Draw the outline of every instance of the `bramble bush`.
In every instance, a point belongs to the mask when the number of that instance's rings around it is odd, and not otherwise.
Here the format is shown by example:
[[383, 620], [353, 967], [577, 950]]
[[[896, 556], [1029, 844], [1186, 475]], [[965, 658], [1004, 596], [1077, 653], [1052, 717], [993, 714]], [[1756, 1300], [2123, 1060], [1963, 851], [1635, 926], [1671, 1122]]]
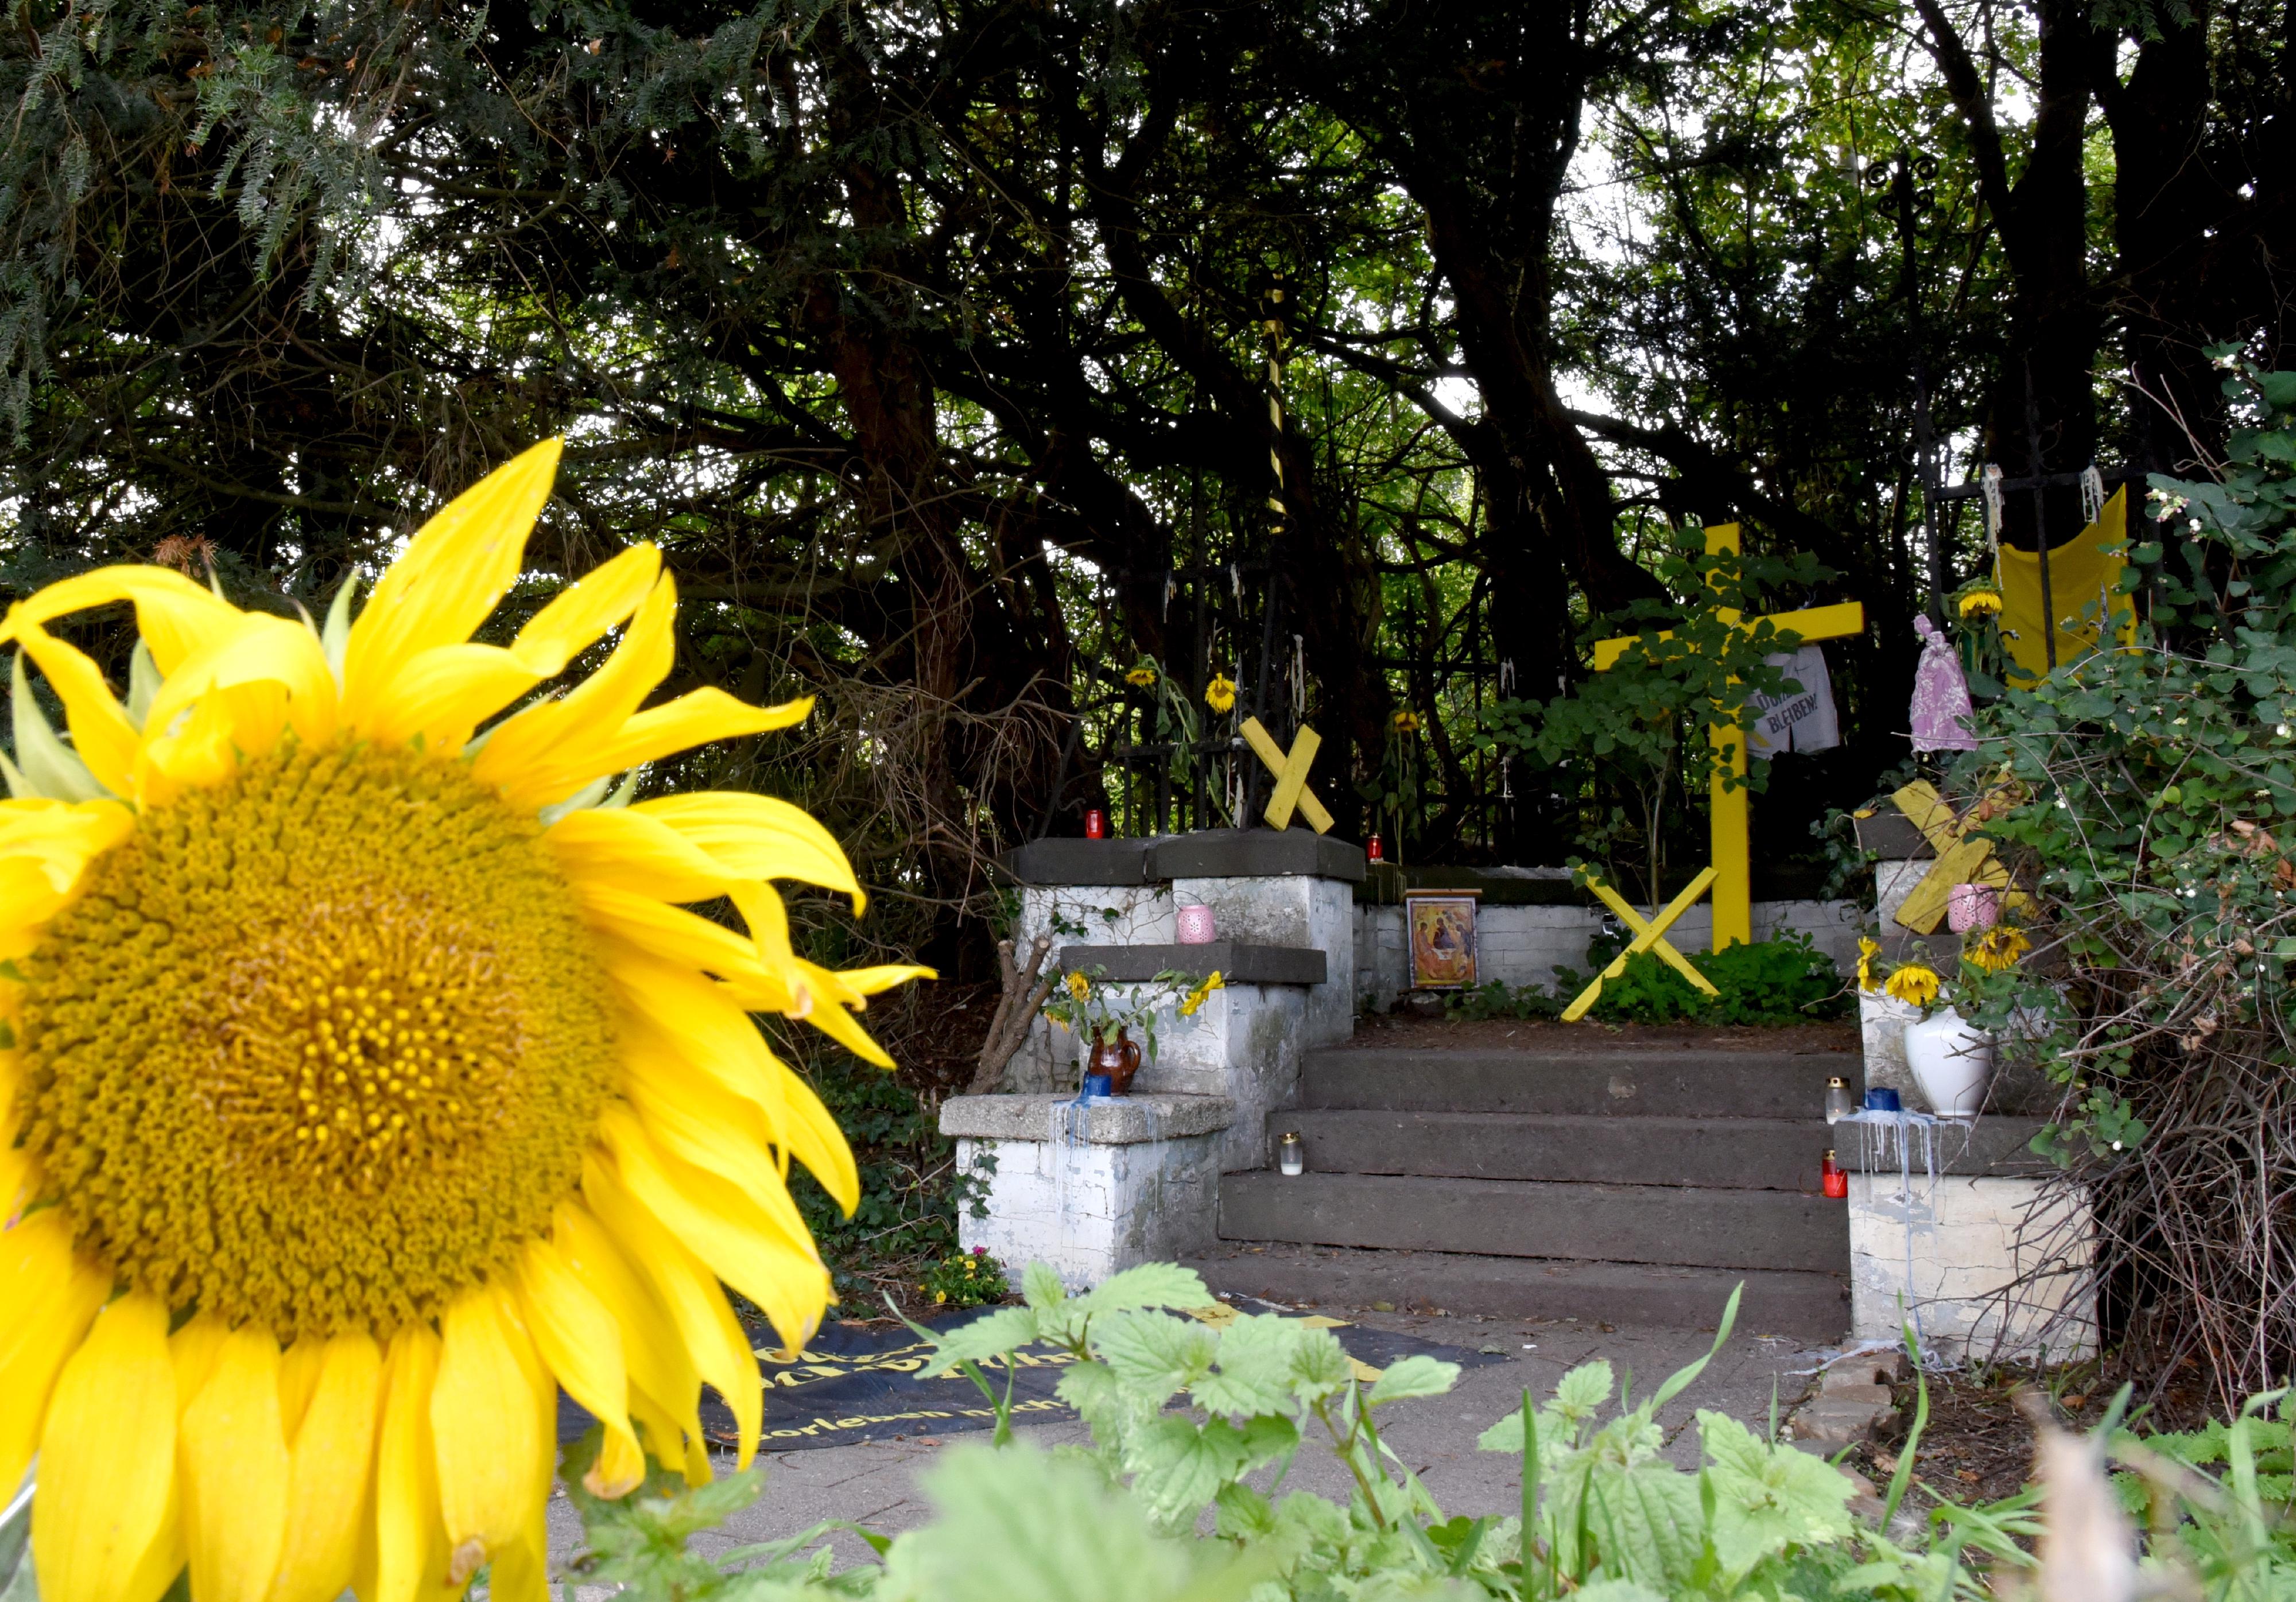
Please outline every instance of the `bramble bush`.
[[[600, 1501], [579, 1488], [592, 1442], [570, 1449], [565, 1478], [589, 1540], [572, 1578], [626, 1587], [634, 1602], [776, 1602], [844, 1597], [885, 1602], [1138, 1602], [1423, 1598], [1611, 1602], [1861, 1598], [1894, 1602], [1990, 1596], [1988, 1581], [2043, 1567], [2030, 1546], [2046, 1533], [2035, 1491], [1972, 1507], [1937, 1497], [1923, 1516], [1906, 1508], [1929, 1404], [1925, 1386], [1877, 1519], [1853, 1515], [1851, 1482], [1821, 1459], [1717, 1412], [1698, 1411], [1699, 1466], [1684, 1471], [1664, 1457], [1658, 1413], [1701, 1374], [1712, 1351], [1633, 1402], [1602, 1359], [1572, 1368], [1541, 1403], [1528, 1392], [1478, 1442], [1521, 1464], [1519, 1509], [1510, 1516], [1448, 1516], [1381, 1436], [1379, 1419], [1396, 1402], [1447, 1393], [1459, 1370], [1426, 1355], [1405, 1358], [1365, 1385], [1332, 1332], [1277, 1316], [1237, 1316], [1222, 1329], [1168, 1312], [1212, 1301], [1195, 1274], [1172, 1265], [1145, 1265], [1073, 1297], [1041, 1263], [1024, 1276], [1026, 1304], [990, 1312], [938, 1338], [938, 1369], [964, 1371], [998, 1408], [993, 1442], [951, 1448], [924, 1479], [940, 1517], [890, 1540], [842, 1521], [707, 1560], [685, 1546], [755, 1499], [757, 1470], [689, 1490], [664, 1473], [620, 1502]], [[2119, 1403], [2094, 1436], [2052, 1438], [2052, 1507], [2109, 1549], [2128, 1539], [2103, 1474], [2107, 1452], [2127, 1466], [2121, 1499], [2148, 1514], [2151, 1595], [2296, 1598], [2284, 1478], [2291, 1431], [2271, 1393], [2202, 1441], [2130, 1435]], [[1040, 1341], [1075, 1355], [1059, 1393], [1090, 1425], [1092, 1444], [1045, 1450], [1012, 1434], [1008, 1353]], [[1345, 1502], [1282, 1488], [1291, 1464], [1312, 1439], [1336, 1455], [1353, 1484]], [[824, 1539], [835, 1529], [859, 1533], [879, 1560], [839, 1571]], [[1737, 1307], [1734, 1293], [1712, 1348], [1727, 1340]], [[2076, 1594], [2041, 1573], [2044, 1595]]]
[[2125, 587], [2141, 602], [2134, 641], [2060, 666], [2038, 684], [2008, 686], [1978, 713], [1980, 748], [1954, 762], [1942, 787], [1978, 817], [2029, 894], [2038, 956], [1992, 985], [1972, 1015], [2054, 1080], [2062, 1099], [2037, 1148], [2058, 1159], [2094, 1207], [2103, 1248], [2098, 1268], [2128, 1312], [2125, 1359], [2163, 1374], [2192, 1357], [2206, 1366], [2223, 1407], [2285, 1375], [2296, 1355], [2296, 1244], [2283, 1204], [2296, 1146], [2296, 1055], [2289, 1018], [2289, 963], [2296, 957], [2296, 374], [2260, 372], [2223, 351], [2227, 390], [2243, 422], [2214, 482], [2152, 478], [2151, 532], [2133, 518]]

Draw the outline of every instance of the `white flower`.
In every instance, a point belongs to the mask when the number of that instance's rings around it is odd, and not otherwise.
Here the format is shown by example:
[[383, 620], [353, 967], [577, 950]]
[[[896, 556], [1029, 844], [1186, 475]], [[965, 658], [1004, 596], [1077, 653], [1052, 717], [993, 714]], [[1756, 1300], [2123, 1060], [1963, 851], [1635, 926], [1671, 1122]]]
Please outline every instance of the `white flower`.
[[2279, 737], [2285, 738], [2289, 736], [2291, 732], [2290, 725], [2284, 721], [2276, 726], [2275, 733]]
[[2201, 531], [2203, 526], [2202, 521], [2197, 518], [2188, 520], [2189, 529], [2195, 532]]
[[2123, 1149], [2123, 1141], [2117, 1139], [2112, 1142], [2112, 1149], [2117, 1152]]

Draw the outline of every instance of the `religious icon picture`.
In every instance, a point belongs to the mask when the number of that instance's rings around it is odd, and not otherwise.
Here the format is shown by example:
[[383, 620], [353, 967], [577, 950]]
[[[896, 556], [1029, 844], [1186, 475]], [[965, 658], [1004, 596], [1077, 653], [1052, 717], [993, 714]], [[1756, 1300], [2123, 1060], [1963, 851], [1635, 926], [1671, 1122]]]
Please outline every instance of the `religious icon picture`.
[[1431, 892], [1406, 891], [1405, 904], [1414, 988], [1424, 990], [1471, 989], [1477, 983], [1477, 892], [1446, 891]]

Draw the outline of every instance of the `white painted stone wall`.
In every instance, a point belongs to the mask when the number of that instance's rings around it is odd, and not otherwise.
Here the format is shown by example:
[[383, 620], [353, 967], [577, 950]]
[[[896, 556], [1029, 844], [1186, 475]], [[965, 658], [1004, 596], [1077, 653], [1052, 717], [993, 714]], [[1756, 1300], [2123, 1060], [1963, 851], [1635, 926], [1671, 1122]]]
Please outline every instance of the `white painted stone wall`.
[[[1851, 1249], [1853, 1339], [1894, 1341], [1907, 1317], [1916, 1315], [1926, 1349], [1946, 1360], [2037, 1358], [2044, 1346], [2049, 1362], [2091, 1358], [2097, 1351], [2095, 1292], [2087, 1269], [2092, 1258], [2093, 1227], [2087, 1201], [2075, 1191], [2030, 1178], [1942, 1177], [1931, 1190], [1919, 1174], [1914, 1178], [1910, 1206], [1898, 1175], [1850, 1174], [1847, 1208]], [[2038, 1265], [2061, 1256], [2062, 1269], [2021, 1284]]]
[[1242, 942], [1322, 949], [1326, 955], [1326, 983], [1308, 988], [1303, 1015], [1304, 1043], [1308, 1047], [1342, 1043], [1352, 1034], [1357, 996], [1356, 916], [1352, 885], [1343, 881], [1300, 875], [1180, 879], [1171, 881], [1173, 904], [1201, 903], [1212, 908], [1218, 937]]
[[[1212, 1246], [1216, 1236], [1221, 1128], [1231, 1113], [1218, 1099], [1136, 1095], [1121, 1102], [1098, 1101], [1086, 1110], [1045, 1097], [955, 1097], [944, 1105], [943, 1129], [955, 1135], [960, 1171], [988, 1172], [988, 1217], [960, 1212], [959, 1239], [965, 1251], [982, 1246], [1015, 1282], [1030, 1261], [1049, 1262], [1072, 1289], [1084, 1289], [1126, 1268], [1201, 1253]], [[1008, 1137], [962, 1133], [991, 1128], [1015, 1131]]]
[[[1514, 988], [1531, 983], [1553, 992], [1557, 965], [1585, 969], [1589, 943], [1603, 930], [1603, 908], [1572, 906], [1484, 905], [1477, 914], [1480, 981], [1499, 980]], [[1356, 908], [1355, 960], [1358, 989], [1374, 1011], [1386, 1012], [1410, 985], [1404, 907], [1362, 905]], [[1860, 913], [1853, 901], [1785, 900], [1755, 903], [1752, 911], [1755, 939], [1768, 940], [1792, 931], [1801, 932], [1846, 974], [1855, 970]], [[1708, 949], [1711, 937], [1711, 910], [1703, 904], [1690, 910], [1674, 926], [1669, 937], [1679, 950]]]

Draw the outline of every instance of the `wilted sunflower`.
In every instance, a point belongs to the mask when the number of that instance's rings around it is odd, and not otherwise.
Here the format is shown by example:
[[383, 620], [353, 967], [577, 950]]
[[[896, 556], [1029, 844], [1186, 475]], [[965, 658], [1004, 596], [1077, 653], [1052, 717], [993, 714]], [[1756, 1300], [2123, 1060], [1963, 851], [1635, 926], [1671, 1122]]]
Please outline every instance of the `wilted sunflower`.
[[1887, 994], [1897, 1000], [1915, 1006], [1926, 1006], [1936, 999], [1940, 987], [1939, 976], [1930, 967], [1918, 964], [1907, 964], [1896, 968], [1890, 975], [1884, 986]]
[[1226, 988], [1222, 972], [1215, 970], [1199, 984], [1189, 991], [1177, 1006], [1177, 1014], [1183, 1017], [1193, 1017], [1212, 993]]
[[1065, 979], [1065, 988], [1075, 1001], [1081, 1003], [1089, 999], [1091, 993], [1090, 982], [1081, 970], [1075, 970], [1068, 974]]
[[2031, 949], [2031, 941], [2022, 930], [2008, 924], [1997, 924], [1987, 930], [1967, 947], [1964, 956], [1971, 964], [1987, 973], [2002, 973], [2013, 966]]
[[1998, 592], [1989, 589], [1978, 589], [1971, 591], [1961, 597], [1957, 606], [1958, 615], [1964, 620], [1998, 614], [2003, 611], [2003, 598]]
[[[784, 1184], [795, 1158], [849, 1210], [857, 1195], [853, 1157], [821, 1102], [770, 1051], [746, 1013], [784, 1012], [885, 1064], [846, 1009], [922, 969], [824, 972], [793, 955], [774, 878], [862, 893], [835, 842], [796, 807], [753, 794], [684, 793], [631, 804], [611, 777], [706, 741], [793, 725], [808, 702], [756, 709], [708, 688], [639, 710], [671, 662], [674, 588], [652, 546], [627, 550], [551, 601], [501, 647], [468, 640], [514, 581], [560, 456], [554, 440], [498, 469], [421, 530], [354, 619], [348, 586], [322, 628], [237, 608], [167, 568], [111, 567], [53, 585], [9, 610], [0, 640], [16, 644], [15, 748], [0, 830], [0, 1485], [13, 1489], [39, 1453], [32, 1543], [46, 1602], [153, 1602], [186, 1565], [197, 1602], [414, 1602], [450, 1594], [488, 1562], [498, 1598], [540, 1598], [559, 1385], [604, 1423], [593, 1489], [619, 1496], [643, 1477], [642, 1446], [696, 1478], [709, 1473], [696, 1401], [706, 1381], [734, 1409], [745, 1462], [760, 1419], [757, 1367], [718, 1282], [756, 1302], [792, 1348], [818, 1325], [830, 1280]], [[45, 629], [58, 617], [125, 600], [141, 631], [123, 703], [87, 656]], [[625, 622], [619, 643], [587, 680], [478, 728]], [[64, 704], [70, 743], [49, 728], [28, 687], [28, 655]], [[742, 911], [749, 938], [676, 906], [724, 897]]]
[[1154, 667], [1144, 661], [1127, 671], [1124, 677], [1128, 683], [1137, 687], [1152, 687], [1159, 681], [1159, 674]]
[[1216, 712], [1224, 714], [1232, 710], [1235, 703], [1237, 687], [1235, 682], [1223, 674], [1216, 674], [1205, 688], [1204, 698], [1208, 705]]
[[1390, 719], [1393, 731], [1398, 734], [1418, 733], [1422, 727], [1422, 720], [1415, 712], [1406, 710], [1395, 711]]

